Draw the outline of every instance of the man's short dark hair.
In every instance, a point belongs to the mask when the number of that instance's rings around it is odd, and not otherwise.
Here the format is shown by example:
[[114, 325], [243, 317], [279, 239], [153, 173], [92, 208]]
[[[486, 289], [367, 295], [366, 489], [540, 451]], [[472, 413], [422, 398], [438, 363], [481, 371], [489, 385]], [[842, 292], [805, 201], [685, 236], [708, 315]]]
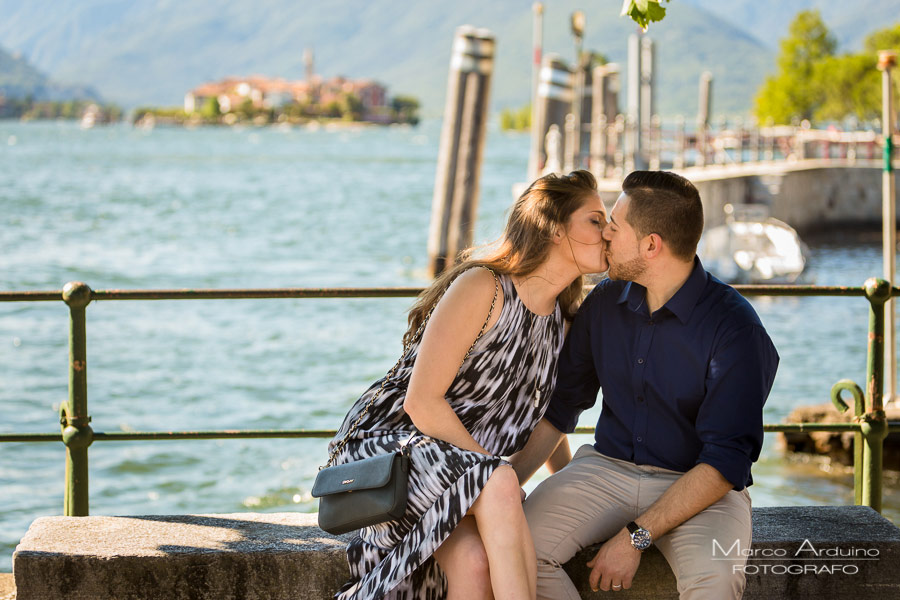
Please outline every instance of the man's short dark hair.
[[695, 186], [687, 179], [674, 173], [665, 171], [633, 171], [625, 179], [622, 186], [623, 190], [630, 198], [629, 207], [626, 219], [641, 237], [654, 233], [658, 234], [676, 257], [686, 260], [693, 260], [703, 229], [703, 211], [699, 193]]

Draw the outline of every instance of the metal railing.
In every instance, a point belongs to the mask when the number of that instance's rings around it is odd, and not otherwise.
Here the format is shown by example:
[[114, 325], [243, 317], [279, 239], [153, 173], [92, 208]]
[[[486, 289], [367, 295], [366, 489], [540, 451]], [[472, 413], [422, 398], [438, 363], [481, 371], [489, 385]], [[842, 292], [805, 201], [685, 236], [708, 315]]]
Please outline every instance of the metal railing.
[[[0, 302], [34, 302], [63, 300], [69, 306], [69, 392], [67, 401], [60, 408], [60, 433], [0, 433], [0, 442], [63, 442], [66, 448], [66, 480], [64, 511], [65, 516], [87, 516], [89, 512], [88, 448], [96, 441], [269, 438], [331, 438], [335, 430], [233, 430], [199, 431], [108, 432], [93, 431], [87, 400], [86, 308], [93, 300], [162, 300], [276, 298], [382, 298], [413, 297], [422, 292], [421, 288], [318, 288], [175, 290], [93, 290], [82, 282], [69, 282], [61, 291], [0, 292]], [[900, 431], [900, 422], [888, 424], [883, 406], [885, 301], [900, 294], [900, 289], [881, 279], [869, 278], [862, 287], [834, 286], [787, 286], [739, 285], [734, 287], [745, 296], [812, 296], [865, 297], [869, 303], [869, 326], [865, 393], [853, 380], [841, 380], [832, 387], [831, 398], [838, 411], [845, 412], [849, 408], [842, 398], [842, 392], [850, 392], [854, 403], [853, 422], [844, 423], [812, 423], [764, 424], [765, 432], [854, 432], [854, 480], [855, 502], [882, 511], [882, 455], [884, 439], [890, 431]], [[574, 433], [593, 433], [593, 427], [578, 427]]]

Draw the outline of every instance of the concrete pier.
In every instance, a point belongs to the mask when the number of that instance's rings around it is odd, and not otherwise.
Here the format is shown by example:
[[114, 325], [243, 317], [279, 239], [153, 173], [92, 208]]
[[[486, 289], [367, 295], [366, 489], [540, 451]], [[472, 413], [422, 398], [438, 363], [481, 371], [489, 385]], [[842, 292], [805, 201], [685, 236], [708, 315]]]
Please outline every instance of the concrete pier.
[[[289, 513], [240, 513], [215, 515], [92, 517], [41, 517], [32, 524], [12, 558], [19, 600], [91, 600], [103, 598], [154, 600], [327, 599], [350, 577], [344, 548], [353, 535], [334, 536], [317, 529], [315, 514]], [[875, 599], [900, 597], [900, 530], [872, 509], [860, 506], [754, 508], [752, 547], [743, 551], [752, 552], [745, 599], [862, 597]], [[643, 555], [633, 588], [615, 595], [627, 598], [677, 598], [674, 576], [661, 554], [653, 548]], [[564, 566], [585, 599], [597, 596], [589, 591], [585, 563], [596, 553], [596, 547], [586, 549]], [[711, 556], [733, 561], [739, 549], [710, 547]], [[822, 553], [821, 560], [809, 561], [812, 549]], [[818, 573], [803, 572], [804, 565], [817, 565]], [[823, 576], [821, 566], [828, 565], [833, 572]]]
[[[704, 206], [705, 230], [725, 223], [724, 205], [729, 204], [755, 203], [768, 206], [772, 217], [782, 220], [802, 233], [834, 227], [880, 225], [882, 217], [881, 182], [883, 163], [879, 160], [859, 160], [852, 166], [825, 159], [809, 159], [789, 162], [766, 163], [760, 162], [701, 167], [689, 167], [676, 170], [697, 185]], [[621, 191], [621, 179], [606, 179], [598, 182], [602, 198], [610, 207]]]

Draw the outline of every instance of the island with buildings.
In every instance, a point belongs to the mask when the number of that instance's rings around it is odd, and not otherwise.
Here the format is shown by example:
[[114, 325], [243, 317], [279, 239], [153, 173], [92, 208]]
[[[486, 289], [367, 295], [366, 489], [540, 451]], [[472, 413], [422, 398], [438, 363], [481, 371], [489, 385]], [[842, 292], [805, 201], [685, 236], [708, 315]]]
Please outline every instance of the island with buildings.
[[326, 79], [314, 72], [312, 53], [308, 49], [305, 53], [306, 77], [302, 80], [290, 80], [257, 75], [246, 77], [229, 77], [199, 85], [185, 94], [183, 108], [139, 108], [134, 111], [133, 120], [136, 125], [150, 126], [160, 123], [193, 125], [251, 123], [261, 125], [271, 123], [300, 123], [328, 121], [361, 122], [377, 124], [407, 123], [414, 125], [418, 123], [419, 100], [409, 96], [389, 96], [385, 85], [370, 79], [353, 79], [337, 76]]

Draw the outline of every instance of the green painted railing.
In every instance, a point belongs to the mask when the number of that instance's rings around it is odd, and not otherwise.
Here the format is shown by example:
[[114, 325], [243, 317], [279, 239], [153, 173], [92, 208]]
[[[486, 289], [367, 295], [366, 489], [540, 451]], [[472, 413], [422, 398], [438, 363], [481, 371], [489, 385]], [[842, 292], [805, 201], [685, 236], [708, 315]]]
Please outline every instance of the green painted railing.
[[[93, 300], [162, 300], [284, 298], [364, 298], [415, 297], [422, 288], [321, 288], [178, 290], [94, 290], [82, 282], [70, 282], [61, 291], [0, 292], [0, 302], [64, 301], [69, 306], [69, 397], [60, 410], [61, 433], [1, 433], [0, 442], [63, 442], [66, 448], [66, 486], [63, 513], [68, 516], [88, 516], [89, 510], [88, 448], [96, 441], [265, 438], [331, 438], [335, 430], [245, 430], [145, 432], [102, 432], [93, 430], [87, 404], [86, 308]], [[855, 433], [854, 478], [855, 502], [882, 511], [882, 458], [883, 442], [889, 431], [900, 431], [900, 423], [887, 423], [883, 403], [884, 359], [884, 304], [890, 297], [900, 295], [900, 290], [881, 279], [871, 278], [861, 287], [833, 286], [785, 286], [741, 285], [735, 286], [744, 296], [814, 296], [865, 297], [869, 302], [869, 327], [865, 392], [851, 380], [841, 380], [832, 387], [832, 401], [841, 413], [849, 408], [842, 398], [842, 392], [850, 392], [854, 401], [854, 421], [847, 423], [826, 423], [764, 424], [765, 432], [838, 432], [851, 431]], [[593, 433], [592, 427], [578, 427], [576, 433]]]

